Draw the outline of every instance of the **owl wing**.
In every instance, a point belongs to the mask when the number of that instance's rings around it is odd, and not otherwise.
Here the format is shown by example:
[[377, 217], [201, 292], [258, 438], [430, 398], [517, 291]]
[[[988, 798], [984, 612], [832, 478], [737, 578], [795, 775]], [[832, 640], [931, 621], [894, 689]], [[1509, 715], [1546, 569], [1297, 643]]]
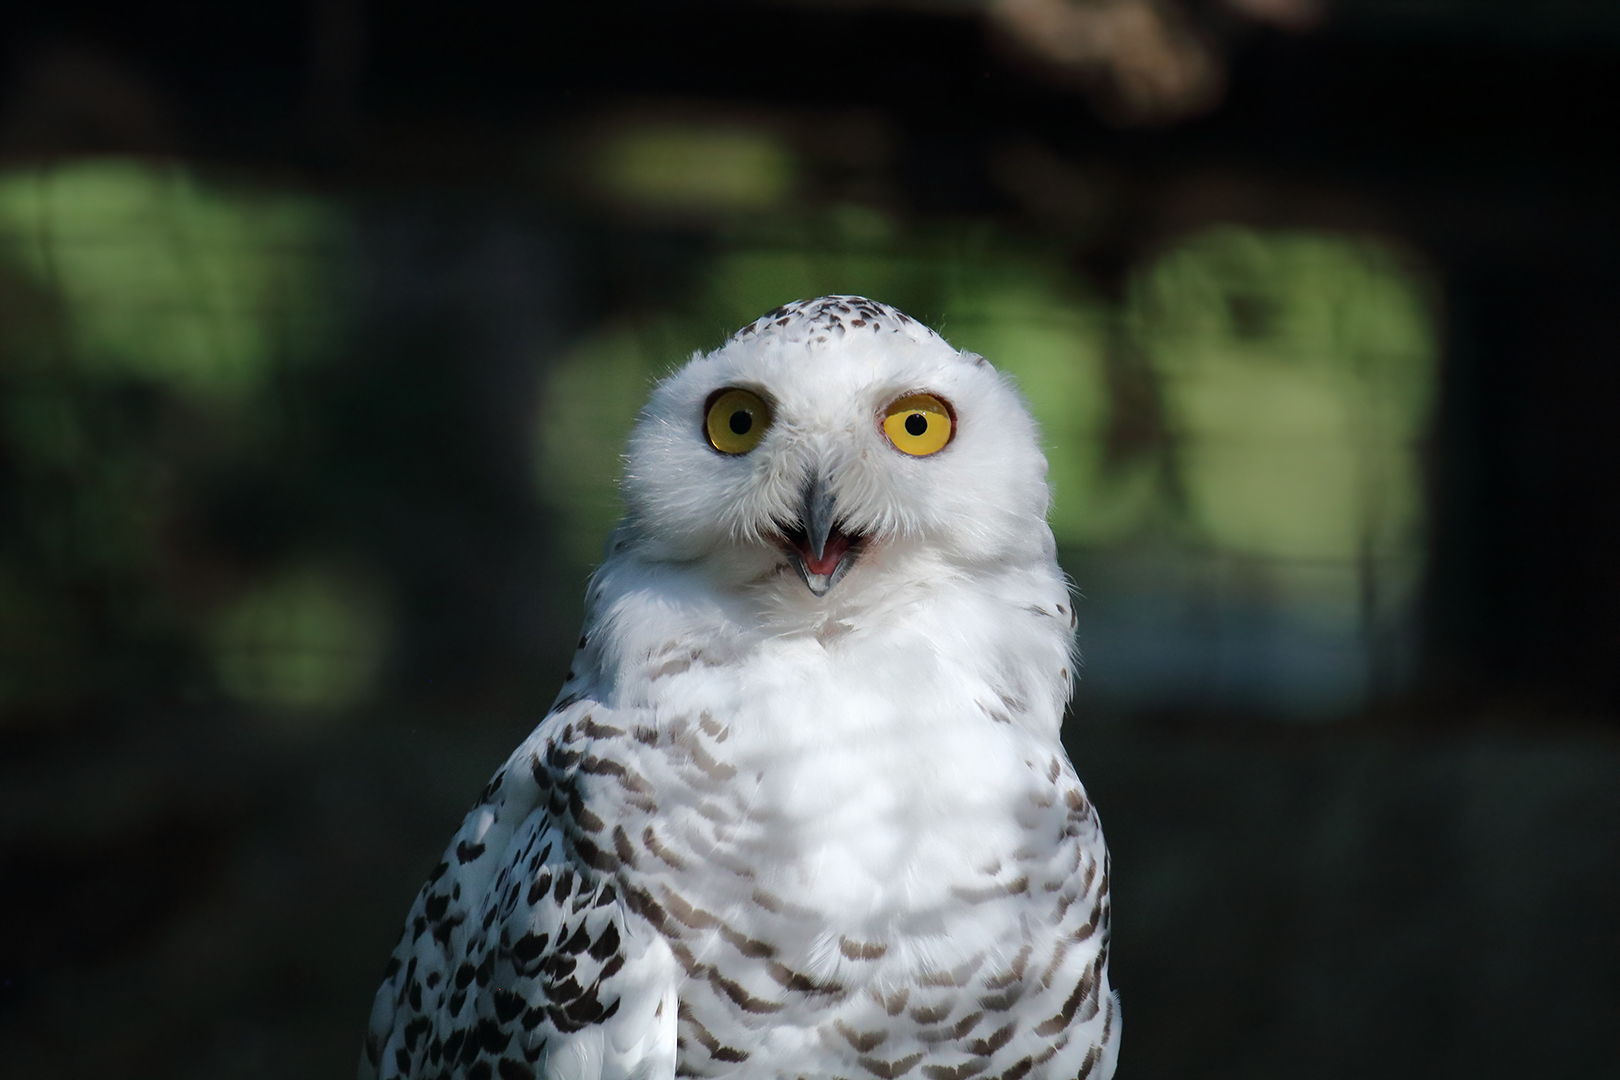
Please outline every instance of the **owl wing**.
[[541, 761], [562, 713], [542, 724], [489, 783], [417, 897], [376, 997], [359, 1073], [361, 1080], [465, 1077], [469, 1080], [655, 1080], [674, 1076], [676, 1051], [675, 960], [663, 938], [625, 904], [613, 880], [572, 853], [565, 834], [567, 806], [553, 806]]

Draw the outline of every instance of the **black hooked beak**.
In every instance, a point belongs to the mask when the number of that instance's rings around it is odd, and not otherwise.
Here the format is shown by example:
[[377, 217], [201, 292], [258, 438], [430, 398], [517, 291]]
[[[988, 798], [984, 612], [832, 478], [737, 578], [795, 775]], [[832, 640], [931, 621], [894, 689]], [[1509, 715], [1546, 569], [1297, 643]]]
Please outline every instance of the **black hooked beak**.
[[798, 524], [783, 530], [787, 552], [802, 580], [815, 596], [823, 596], [843, 577], [858, 556], [865, 538], [858, 534], [847, 533], [837, 525], [835, 497], [822, 476], [818, 473], [811, 476], [802, 494]]

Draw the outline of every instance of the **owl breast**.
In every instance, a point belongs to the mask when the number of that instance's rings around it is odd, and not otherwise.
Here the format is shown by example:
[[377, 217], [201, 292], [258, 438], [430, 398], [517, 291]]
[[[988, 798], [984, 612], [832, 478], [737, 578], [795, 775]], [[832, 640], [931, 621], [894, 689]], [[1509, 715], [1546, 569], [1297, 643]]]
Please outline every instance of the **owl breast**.
[[1108, 1005], [1098, 930], [1106, 917], [1105, 857], [1094, 813], [1067, 761], [1018, 724], [978, 705], [986, 689], [967, 665], [953, 668], [926, 644], [894, 635], [877, 640], [771, 640], [734, 663], [648, 661], [657, 704], [620, 710], [580, 703], [580, 720], [564, 728], [568, 783], [589, 819], [580, 833], [591, 851], [610, 852], [629, 903], [668, 940], [686, 978], [681, 990], [683, 1046], [696, 1072], [749, 1071], [733, 1058], [747, 1047], [826, 1056], [829, 1070], [847, 1075], [851, 1057], [891, 1063], [960, 1042], [964, 1059], [1047, 1056], [1042, 1072], [1059, 1058], [1065, 1031]]

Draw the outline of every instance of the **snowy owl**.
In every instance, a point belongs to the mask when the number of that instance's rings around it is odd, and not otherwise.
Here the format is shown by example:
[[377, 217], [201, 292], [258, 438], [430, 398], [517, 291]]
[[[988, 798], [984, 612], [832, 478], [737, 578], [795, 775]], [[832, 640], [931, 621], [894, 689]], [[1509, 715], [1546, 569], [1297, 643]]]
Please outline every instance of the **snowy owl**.
[[1016, 391], [986, 362], [889, 307], [857, 296], [832, 296], [775, 309], [657, 385], [630, 439], [623, 489], [627, 510], [592, 581], [574, 666], [551, 712], [492, 778], [416, 899], [375, 1001], [360, 1076], [497, 1080], [700, 1077], [1063, 1080], [1112, 1077], [1119, 1043], [1119, 1007], [1108, 981], [1109, 867], [1097, 816], [1058, 739], [1074, 661], [1074, 612], [1045, 519], [1049, 495], [1035, 425]]

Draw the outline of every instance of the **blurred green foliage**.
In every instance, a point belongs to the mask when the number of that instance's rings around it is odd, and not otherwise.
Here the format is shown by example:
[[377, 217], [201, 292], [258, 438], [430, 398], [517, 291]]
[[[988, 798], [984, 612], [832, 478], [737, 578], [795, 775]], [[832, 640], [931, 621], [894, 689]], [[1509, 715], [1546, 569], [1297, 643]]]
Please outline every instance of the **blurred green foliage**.
[[238, 701], [280, 709], [333, 711], [360, 703], [373, 688], [385, 648], [389, 619], [377, 589], [353, 571], [341, 572], [328, 566], [288, 567], [234, 599], [214, 624], [212, 645], [223, 689]]
[[[9, 525], [0, 541], [0, 711], [63, 709], [104, 697], [220, 686], [233, 695], [292, 704], [353, 699], [356, 686], [310, 667], [312, 653], [374, 654], [375, 630], [338, 589], [317, 602], [307, 581], [302, 594], [254, 584], [254, 569], [220, 562], [229, 552], [194, 549], [185, 532], [197, 488], [248, 463], [265, 464], [285, 449], [298, 371], [332, 353], [344, 313], [332, 283], [346, 246], [343, 215], [321, 199], [206, 181], [181, 164], [107, 158], [0, 172], [0, 433], [9, 480]], [[247, 656], [265, 637], [243, 629], [279, 602], [289, 613], [274, 636], [277, 658], [260, 663]], [[198, 652], [213, 656], [215, 674], [194, 670]]]
[[757, 128], [690, 123], [668, 123], [656, 125], [632, 124], [609, 131], [592, 158], [591, 184], [613, 199], [665, 212], [758, 211], [779, 205], [790, 194], [797, 172], [791, 151], [771, 133]]
[[1192, 521], [1216, 545], [1279, 559], [1343, 561], [1413, 550], [1421, 539], [1422, 489], [1414, 449], [1425, 430], [1433, 396], [1437, 347], [1421, 281], [1398, 253], [1375, 240], [1324, 234], [1259, 232], [1227, 226], [1192, 237], [1137, 275], [1127, 311], [1132, 334], [1152, 360], [1166, 398], [1168, 427], [1179, 436], [1178, 463]]
[[111, 160], [0, 174], [0, 239], [6, 261], [29, 277], [60, 311], [61, 341], [30, 358], [44, 367], [68, 362], [83, 379], [134, 379], [159, 384], [206, 405], [247, 401], [280, 365], [299, 363], [319, 354], [336, 317], [321, 286], [320, 257], [340, 222], [330, 209], [315, 199], [225, 190], [204, 184], [182, 165]]

